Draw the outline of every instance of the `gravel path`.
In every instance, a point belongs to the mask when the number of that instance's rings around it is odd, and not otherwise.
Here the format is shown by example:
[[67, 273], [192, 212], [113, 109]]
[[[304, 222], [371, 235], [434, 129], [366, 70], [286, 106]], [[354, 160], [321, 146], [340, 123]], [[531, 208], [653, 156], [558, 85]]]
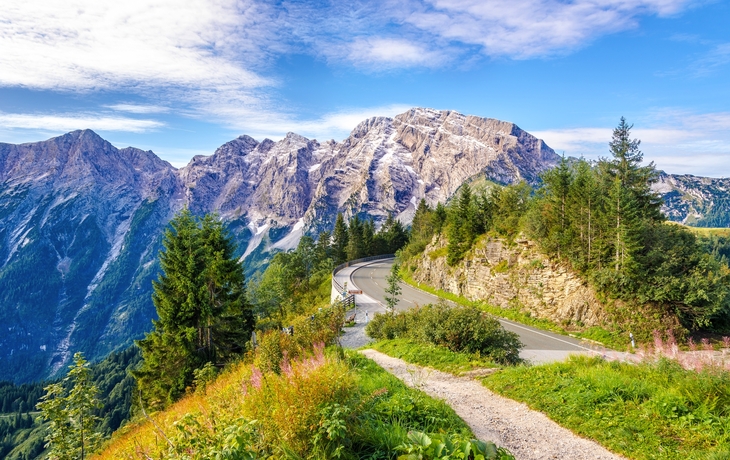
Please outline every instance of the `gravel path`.
[[432, 369], [416, 366], [368, 348], [360, 352], [410, 386], [416, 387], [430, 395], [445, 400], [470, 427], [478, 439], [491, 441], [510, 450], [518, 460], [558, 459], [565, 460], [625, 460], [625, 458], [610, 452], [596, 443], [578, 436], [567, 429], [560, 426], [541, 413], [530, 409], [524, 404], [495, 394], [476, 381], [467, 377], [458, 377]]

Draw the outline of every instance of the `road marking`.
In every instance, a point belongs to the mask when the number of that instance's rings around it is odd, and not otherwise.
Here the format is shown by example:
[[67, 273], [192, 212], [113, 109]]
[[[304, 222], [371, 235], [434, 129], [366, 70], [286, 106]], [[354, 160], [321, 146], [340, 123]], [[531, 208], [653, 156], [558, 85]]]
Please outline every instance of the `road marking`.
[[498, 321], [513, 325], [515, 327], [520, 328], [545, 337], [561, 342], [565, 343], [578, 348], [593, 352], [597, 352], [590, 348], [584, 347], [575, 343], [560, 339], [551, 335], [543, 333], [531, 328], [526, 327], [520, 324], [504, 319], [501, 319]]
[[[536, 330], [508, 320], [502, 319], [498, 319], [502, 322], [509, 324], [513, 326], [551, 339], [560, 342], [570, 345], [574, 347], [592, 352], [597, 353], [595, 350], [555, 337], [551, 335], [540, 332]], [[410, 285], [406, 284], [408, 288], [423, 294], [425, 294], [438, 300], [448, 300], [414, 287]], [[370, 267], [374, 267], [378, 266], [385, 269], [384, 262], [377, 262], [379, 263], [370, 264]], [[379, 287], [381, 287], [377, 281], [376, 282], [372, 275], [376, 272], [372, 269], [370, 273], [372, 281]], [[401, 299], [413, 304], [415, 304], [415, 302], [405, 299]], [[351, 274], [351, 277], [358, 269], [357, 267]]]

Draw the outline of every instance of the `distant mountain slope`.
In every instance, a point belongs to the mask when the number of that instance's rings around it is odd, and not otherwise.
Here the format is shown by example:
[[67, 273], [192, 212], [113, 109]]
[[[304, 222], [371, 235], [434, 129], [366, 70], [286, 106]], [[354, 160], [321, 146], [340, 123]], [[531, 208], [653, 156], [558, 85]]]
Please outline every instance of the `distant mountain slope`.
[[390, 212], [408, 223], [421, 197], [431, 204], [448, 199], [466, 179], [481, 173], [495, 182], [508, 183], [524, 179], [535, 183], [540, 172], [555, 165], [559, 157], [542, 142], [511, 123], [429, 109], [413, 109], [394, 118], [371, 118], [358, 125], [344, 142], [319, 142], [291, 133], [279, 142], [241, 137], [221, 146], [211, 157], [198, 156], [179, 171], [151, 153], [132, 148], [118, 149], [91, 131], [76, 131], [47, 141], [20, 145], [0, 144], [0, 327], [5, 332], [0, 338], [0, 380], [33, 381], [64, 370], [74, 350], [82, 350], [93, 360], [129, 344], [150, 328], [154, 310], [150, 299], [151, 282], [157, 275], [156, 259], [162, 231], [173, 214], [185, 205], [197, 212], [217, 211], [224, 218], [248, 261], [265, 259], [267, 251], [294, 248], [302, 234], [331, 228], [337, 213], [369, 215], [380, 222]]
[[669, 220], [697, 227], [730, 227], [730, 178], [708, 178], [689, 175], [673, 175], [660, 173], [659, 182], [653, 187], [662, 197], [664, 201], [663, 211]]

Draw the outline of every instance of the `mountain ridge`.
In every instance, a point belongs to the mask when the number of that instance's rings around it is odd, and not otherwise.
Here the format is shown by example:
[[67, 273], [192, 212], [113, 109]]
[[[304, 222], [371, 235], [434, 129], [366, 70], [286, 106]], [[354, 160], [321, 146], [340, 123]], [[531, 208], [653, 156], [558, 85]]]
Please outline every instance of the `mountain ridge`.
[[448, 200], [464, 182], [479, 174], [503, 184], [524, 180], [536, 184], [541, 172], [556, 165], [560, 157], [542, 141], [510, 122], [416, 107], [395, 117], [372, 117], [359, 123], [345, 140], [320, 142], [289, 132], [281, 141], [256, 140], [245, 134], [222, 145], [211, 156], [197, 156], [179, 169], [150, 152], [130, 147], [118, 149], [90, 130], [79, 130], [45, 141], [15, 145], [0, 143], [0, 289], [0, 326], [9, 329], [0, 339], [0, 364], [17, 383], [49, 377], [64, 369], [74, 349], [83, 351], [93, 360], [129, 344], [150, 329], [154, 311], [150, 298], [151, 282], [157, 275], [161, 234], [171, 216], [185, 206], [197, 213], [218, 212], [239, 247], [237, 255], [246, 260], [249, 273], [265, 263], [271, 252], [295, 247], [301, 236], [331, 229], [338, 211], [348, 218], [357, 214], [381, 222], [390, 213], [407, 224], [421, 198], [431, 205]]

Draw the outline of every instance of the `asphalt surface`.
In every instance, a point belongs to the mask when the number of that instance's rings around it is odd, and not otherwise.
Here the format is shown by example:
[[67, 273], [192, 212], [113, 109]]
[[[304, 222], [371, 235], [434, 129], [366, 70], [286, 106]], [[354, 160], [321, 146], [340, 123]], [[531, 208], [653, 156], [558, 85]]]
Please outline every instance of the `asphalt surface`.
[[[570, 354], [588, 354], [603, 353], [602, 349], [580, 340], [531, 327], [508, 320], [499, 319], [505, 329], [517, 333], [524, 346], [521, 356], [525, 359], [538, 363], [565, 359]], [[386, 300], [384, 291], [387, 286], [386, 278], [389, 274], [393, 259], [387, 260], [367, 263], [354, 269], [350, 275], [350, 285], [360, 289], [369, 297], [384, 305]], [[436, 303], [440, 300], [448, 301], [401, 282], [402, 293], [396, 308], [399, 312], [416, 306]]]

